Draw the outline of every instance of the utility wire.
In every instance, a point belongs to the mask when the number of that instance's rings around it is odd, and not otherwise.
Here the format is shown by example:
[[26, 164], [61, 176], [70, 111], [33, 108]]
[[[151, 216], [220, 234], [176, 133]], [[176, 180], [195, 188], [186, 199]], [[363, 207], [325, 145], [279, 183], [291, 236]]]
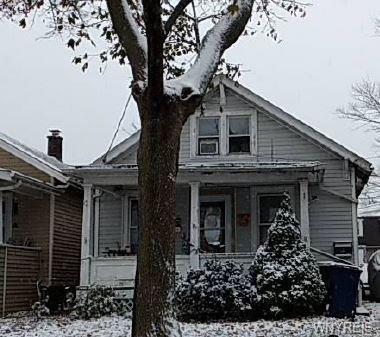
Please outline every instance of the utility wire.
[[132, 95], [132, 93], [131, 93], [128, 98], [127, 100], [121, 116], [119, 120], [115, 131], [113, 135], [112, 139], [108, 148], [102, 160], [104, 164], [107, 160], [107, 157], [109, 153], [113, 146], [115, 140], [118, 134], [122, 123], [126, 115], [127, 108], [130, 102]]

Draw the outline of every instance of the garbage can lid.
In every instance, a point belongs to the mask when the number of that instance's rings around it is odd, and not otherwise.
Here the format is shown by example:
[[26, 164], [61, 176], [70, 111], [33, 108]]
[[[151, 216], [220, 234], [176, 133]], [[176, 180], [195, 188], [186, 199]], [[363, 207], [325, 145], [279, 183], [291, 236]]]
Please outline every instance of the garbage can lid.
[[355, 265], [342, 263], [343, 262], [327, 261], [322, 261], [318, 262], [319, 266], [326, 267], [343, 268], [360, 271], [362, 271], [361, 268]]

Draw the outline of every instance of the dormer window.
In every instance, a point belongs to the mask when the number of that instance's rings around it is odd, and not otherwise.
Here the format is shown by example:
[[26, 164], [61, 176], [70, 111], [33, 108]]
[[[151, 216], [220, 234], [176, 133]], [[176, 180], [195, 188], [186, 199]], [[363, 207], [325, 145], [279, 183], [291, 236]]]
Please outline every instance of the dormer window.
[[220, 117], [203, 117], [198, 119], [198, 155], [219, 155], [220, 133]]
[[251, 129], [250, 120], [251, 120], [249, 116], [229, 116], [228, 119], [228, 153], [233, 154], [242, 154], [251, 153], [251, 135], [250, 131]]

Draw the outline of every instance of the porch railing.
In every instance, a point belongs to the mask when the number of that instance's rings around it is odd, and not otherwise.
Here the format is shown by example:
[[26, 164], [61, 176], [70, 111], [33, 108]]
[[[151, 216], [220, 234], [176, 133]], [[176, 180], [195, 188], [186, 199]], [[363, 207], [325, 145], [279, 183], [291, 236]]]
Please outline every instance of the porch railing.
[[40, 260], [41, 250], [40, 248], [17, 246], [4, 244], [0, 244], [0, 311], [4, 317], [6, 313], [18, 311], [29, 310], [31, 306], [37, 299], [36, 283], [40, 275]]

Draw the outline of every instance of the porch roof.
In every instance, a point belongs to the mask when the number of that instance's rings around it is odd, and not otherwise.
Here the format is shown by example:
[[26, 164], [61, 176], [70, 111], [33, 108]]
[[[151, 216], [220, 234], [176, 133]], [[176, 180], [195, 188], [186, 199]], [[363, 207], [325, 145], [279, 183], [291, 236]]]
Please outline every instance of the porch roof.
[[[290, 162], [209, 162], [211, 163], [203, 162], [179, 163], [179, 169], [180, 173], [188, 173], [219, 172], [233, 172], [240, 173], [269, 171], [267, 172], [290, 171], [317, 172], [323, 170], [323, 164], [316, 161], [294, 161]], [[90, 175], [111, 175], [117, 173], [137, 173], [138, 169], [138, 165], [134, 164], [102, 164], [98, 165], [78, 166], [74, 169], [71, 169], [66, 172], [80, 177], [84, 177]]]
[[31, 189], [48, 192], [56, 191], [58, 192], [59, 190], [51, 184], [47, 183], [31, 177], [27, 176], [16, 171], [9, 170], [0, 168], [0, 191], [8, 191], [12, 190], [15, 191], [26, 188]]

